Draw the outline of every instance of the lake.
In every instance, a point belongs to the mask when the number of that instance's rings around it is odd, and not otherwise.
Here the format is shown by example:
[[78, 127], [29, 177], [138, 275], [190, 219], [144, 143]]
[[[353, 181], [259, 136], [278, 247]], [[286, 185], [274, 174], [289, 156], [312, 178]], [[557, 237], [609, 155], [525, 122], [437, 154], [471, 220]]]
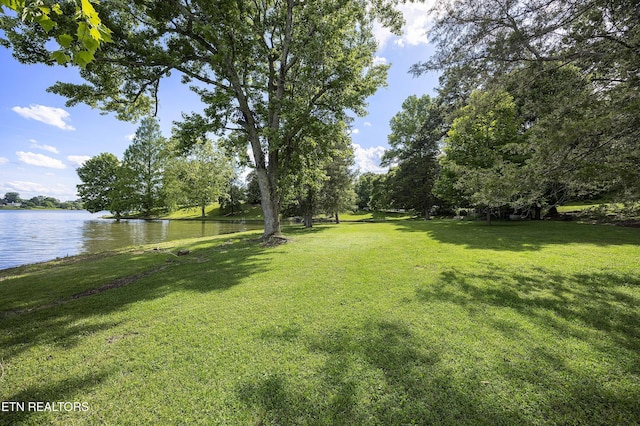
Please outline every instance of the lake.
[[0, 229], [2, 233], [2, 241], [0, 245], [0, 270], [25, 264], [45, 261], [67, 256], [99, 252], [131, 246], [156, 243], [186, 238], [203, 237], [263, 228], [262, 223], [235, 223], [203, 221], [135, 220], [123, 220], [118, 223], [114, 220], [101, 218], [106, 212], [92, 214], [86, 211], [56, 210], [0, 210]]

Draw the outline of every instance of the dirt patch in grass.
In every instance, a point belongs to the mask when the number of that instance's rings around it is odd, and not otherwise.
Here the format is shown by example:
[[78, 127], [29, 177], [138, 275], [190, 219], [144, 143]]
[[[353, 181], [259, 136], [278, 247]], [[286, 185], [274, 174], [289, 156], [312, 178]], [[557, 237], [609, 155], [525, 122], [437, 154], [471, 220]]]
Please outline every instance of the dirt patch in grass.
[[164, 265], [154, 269], [130, 276], [117, 279], [108, 284], [102, 286], [98, 288], [90, 289], [73, 295], [68, 299], [64, 299], [61, 301], [56, 302], [56, 304], [64, 303], [69, 301], [102, 293], [109, 290], [119, 288], [124, 286], [135, 282], [143, 278], [158, 272], [166, 268], [166, 266]]
[[23, 309], [17, 309], [0, 312], [0, 318], [28, 313], [61, 305], [71, 301], [94, 295], [100, 294], [107, 291], [125, 286], [136, 282], [141, 279], [166, 269], [167, 265], [162, 265], [162, 266], [130, 276], [119, 278], [111, 282], [100, 287], [87, 290], [73, 295], [67, 298], [60, 299], [55, 302]]

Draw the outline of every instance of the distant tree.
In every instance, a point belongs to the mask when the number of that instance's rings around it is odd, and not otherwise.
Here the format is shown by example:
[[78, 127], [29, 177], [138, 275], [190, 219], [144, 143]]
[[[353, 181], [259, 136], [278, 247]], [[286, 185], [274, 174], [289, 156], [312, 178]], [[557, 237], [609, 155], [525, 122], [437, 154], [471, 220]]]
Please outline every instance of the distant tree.
[[246, 194], [247, 202], [251, 204], [258, 204], [261, 202], [261, 198], [259, 184], [255, 171], [251, 171], [247, 176], [247, 189]]
[[49, 208], [57, 208], [61, 205], [60, 200], [59, 200], [53, 197], [45, 197], [43, 201], [43, 206]]
[[114, 213], [115, 190], [119, 173], [120, 162], [116, 156], [110, 153], [102, 153], [93, 157], [87, 161], [80, 167], [76, 171], [82, 183], [77, 186], [78, 194], [83, 203], [85, 209], [92, 213], [104, 210], [108, 210]]
[[326, 178], [323, 182], [318, 194], [318, 204], [319, 210], [327, 214], [334, 216], [336, 223], [340, 223], [339, 214], [345, 211], [354, 210], [356, 207], [356, 195], [354, 188], [355, 172], [352, 170], [354, 165], [354, 155], [350, 138], [345, 137], [342, 142], [338, 142], [330, 160], [325, 163], [324, 170]]
[[447, 135], [444, 148], [446, 159], [442, 166], [447, 168], [447, 177], [455, 175], [455, 188], [469, 197], [473, 204], [486, 209], [487, 223], [491, 222], [492, 209], [511, 203], [518, 192], [519, 170], [522, 163], [520, 123], [512, 96], [503, 91], [475, 91], [470, 97], [469, 104], [460, 110]]
[[356, 179], [354, 190], [356, 194], [356, 205], [358, 209], [367, 209], [372, 208], [370, 204], [373, 187], [373, 182], [375, 178], [375, 174], [371, 172], [366, 172], [359, 175]]
[[234, 177], [232, 159], [219, 147], [210, 140], [206, 139], [192, 146], [188, 152], [169, 161], [165, 173], [165, 186], [168, 180], [174, 181], [173, 198], [172, 204], [200, 207], [202, 216], [205, 217], [205, 207], [212, 203], [228, 196], [229, 183]]
[[19, 193], [15, 192], [7, 192], [4, 196], [4, 201], [7, 203], [17, 203], [21, 201]]
[[[298, 155], [290, 157], [288, 165], [292, 170], [283, 181], [283, 187], [288, 189], [283, 193], [289, 212], [302, 216], [306, 227], [311, 227], [313, 216], [322, 212], [333, 214], [348, 205], [352, 209], [354, 202], [352, 192], [352, 177], [348, 169], [353, 163], [353, 152], [348, 131], [344, 121], [331, 126], [322, 126], [322, 143], [309, 136], [305, 137], [304, 148], [300, 149]], [[330, 174], [334, 175], [332, 184]], [[332, 201], [331, 196], [337, 197]]]
[[412, 95], [403, 102], [401, 110], [390, 121], [391, 133], [388, 138], [390, 149], [386, 151], [383, 157], [383, 165], [396, 165], [396, 170], [388, 182], [390, 202], [397, 208], [412, 209], [423, 213], [428, 221], [431, 208], [434, 204], [433, 187], [439, 173], [438, 154], [446, 131], [444, 110], [438, 99], [433, 99], [427, 95], [420, 97]]
[[120, 219], [122, 215], [140, 211], [141, 207], [140, 184], [140, 176], [137, 170], [130, 167], [127, 163], [122, 163], [118, 169], [115, 178], [115, 185], [110, 194], [111, 203], [109, 210], [114, 213], [116, 218]]
[[373, 176], [372, 181], [372, 185], [370, 201], [370, 207], [374, 210], [380, 211], [382, 210], [389, 209], [391, 206], [389, 198], [389, 176], [392, 171], [390, 173], [384, 174], [377, 174]]
[[124, 153], [123, 167], [128, 170], [127, 176], [134, 181], [130, 188], [134, 191], [132, 195], [132, 200], [145, 217], [150, 217], [155, 209], [162, 206], [161, 191], [165, 160], [168, 154], [166, 150], [166, 140], [162, 135], [159, 125], [155, 118], [145, 117], [141, 122], [130, 145]]
[[219, 197], [219, 201], [221, 209], [227, 211], [232, 215], [239, 211], [243, 202], [246, 198], [245, 189], [240, 183], [237, 176], [235, 176], [229, 181], [223, 194]]

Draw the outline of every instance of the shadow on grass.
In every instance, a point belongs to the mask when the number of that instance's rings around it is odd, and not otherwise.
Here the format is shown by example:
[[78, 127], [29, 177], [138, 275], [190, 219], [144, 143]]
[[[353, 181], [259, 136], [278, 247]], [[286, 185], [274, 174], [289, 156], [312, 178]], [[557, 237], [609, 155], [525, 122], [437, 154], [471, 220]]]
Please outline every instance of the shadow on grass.
[[[30, 358], [39, 356], [47, 349], [67, 351], [77, 346], [86, 339], [117, 327], [122, 328], [124, 319], [115, 314], [141, 301], [151, 301], [165, 297], [177, 292], [207, 293], [224, 291], [243, 282], [246, 277], [268, 270], [271, 257], [283, 248], [267, 248], [256, 241], [257, 235], [231, 236], [194, 242], [187, 256], [177, 256], [173, 253], [152, 252], [132, 254], [122, 257], [121, 276], [132, 270], [125, 262], [135, 262], [148, 256], [155, 256], [156, 261], [145, 263], [145, 268], [154, 272], [146, 275], [136, 272], [140, 278], [121, 287], [75, 299], [71, 298], [60, 303], [41, 307], [32, 311], [15, 312], [0, 317], [0, 360], [9, 365], [17, 361], [22, 354], [31, 352]], [[28, 388], [14, 394], [18, 386], [8, 385], [5, 377], [0, 400], [8, 401], [63, 401], [65, 396], [80, 392], [91, 380], [75, 379], [71, 377], [61, 388], [59, 394], [55, 385], [45, 382], [33, 384]], [[85, 267], [94, 270], [96, 265], [79, 263], [60, 267], [73, 269], [75, 275], [82, 276]], [[297, 230], [290, 233], [296, 235], [311, 232], [321, 232], [321, 228], [311, 231]], [[55, 274], [56, 267], [45, 266], [49, 274]], [[26, 417], [36, 414], [27, 412], [20, 415]], [[145, 326], [133, 323], [132, 328]], [[41, 299], [34, 295], [39, 304]]]
[[[90, 317], [98, 318], [140, 301], [151, 300], [163, 297], [173, 292], [186, 290], [201, 292], [221, 291], [236, 285], [244, 278], [268, 268], [270, 250], [248, 237], [219, 238], [212, 244], [200, 248], [196, 247], [186, 256], [177, 256], [169, 251], [141, 253], [123, 257], [121, 265], [124, 275], [129, 271], [127, 262], [134, 263], [149, 256], [157, 257], [155, 261], [144, 263], [149, 274], [137, 272], [129, 284], [87, 297], [64, 299], [63, 303], [35, 306], [34, 311], [24, 311], [13, 314], [5, 312], [5, 317], [0, 317], [0, 331], [3, 337], [0, 354], [6, 358], [26, 350], [32, 345], [47, 342], [68, 346], [73, 345], [73, 341], [83, 335], [91, 334], [99, 330], [117, 325], [110, 322], [78, 326], [79, 320]], [[73, 268], [72, 274], [67, 268], [65, 275], [81, 275], [88, 269], [94, 274], [101, 269], [93, 264], [80, 263], [60, 267]], [[55, 274], [55, 268], [45, 266], [50, 274]], [[36, 300], [40, 300], [39, 295], [32, 295]]]
[[[640, 392], [637, 380], [640, 374], [640, 297], [635, 296], [640, 286], [640, 276], [628, 274], [601, 273], [585, 274], [561, 274], [540, 268], [515, 272], [489, 264], [481, 271], [465, 272], [455, 268], [442, 272], [437, 283], [416, 289], [416, 300], [425, 303], [450, 303], [465, 310], [471, 321], [478, 324], [478, 328], [502, 335], [502, 340], [509, 343], [504, 347], [526, 348], [526, 359], [513, 360], [506, 354], [499, 373], [516, 386], [523, 388], [540, 383], [551, 396], [546, 398], [544, 410], [554, 414], [555, 423], [575, 423], [577, 418], [588, 420], [590, 424], [634, 424], [640, 416], [640, 408], [637, 404]], [[580, 354], [568, 354], [563, 347]]]
[[524, 420], [518, 413], [491, 404], [480, 381], [470, 382], [461, 387], [449, 375], [440, 358], [440, 350], [436, 347], [429, 347], [405, 324], [399, 321], [370, 321], [361, 327], [350, 329], [336, 329], [314, 334], [305, 334], [299, 327], [293, 326], [280, 330], [266, 330], [258, 338], [305, 346], [309, 352], [320, 357], [323, 361], [316, 371], [313, 379], [308, 379], [308, 372], [302, 380], [297, 380], [287, 371], [271, 371], [240, 384], [237, 390], [238, 398], [255, 411], [257, 424], [310, 424], [333, 425], [368, 424], [392, 425], [403, 424], [523, 424]]
[[[424, 301], [445, 301], [473, 309], [485, 305], [514, 309], [518, 312], [534, 319], [542, 325], [551, 326], [570, 334], [571, 330], [570, 324], [579, 324], [594, 330], [599, 330], [611, 337], [620, 345], [635, 351], [640, 351], [640, 300], [629, 292], [624, 292], [625, 288], [637, 290], [640, 286], [640, 277], [628, 274], [601, 273], [564, 275], [537, 267], [529, 271], [512, 272], [489, 263], [483, 270], [474, 272], [463, 272], [454, 268], [441, 273], [438, 282], [417, 290], [418, 299]], [[552, 319], [561, 318], [562, 322]]]
[[599, 246], [620, 245], [640, 245], [640, 229], [635, 229], [601, 225], [590, 225], [575, 223], [544, 221], [496, 221], [489, 225], [483, 222], [464, 222], [449, 220], [434, 220], [429, 222], [413, 220], [395, 221], [398, 231], [425, 233], [435, 240], [443, 243], [460, 245], [473, 249], [480, 249], [514, 251], [535, 251], [549, 245], [558, 245], [574, 243], [583, 244], [591, 244]]
[[[17, 425], [29, 420], [34, 424], [52, 424], [50, 416], [54, 417], [60, 424], [64, 424], [64, 416], [69, 413], [82, 413], [96, 408], [88, 405], [80, 394], [87, 391], [103, 382], [110, 374], [103, 371], [68, 377], [61, 381], [53, 383], [49, 382], [32, 385], [27, 388], [13, 394], [3, 394], [3, 401], [24, 402], [24, 410], [18, 410], [10, 412], [3, 412], [0, 416], [0, 425]], [[87, 404], [71, 410], [69, 403]], [[48, 403], [56, 404], [60, 402], [68, 404], [62, 406], [58, 405], [47, 407], [43, 404]], [[38, 407], [29, 407], [29, 402], [42, 404]]]

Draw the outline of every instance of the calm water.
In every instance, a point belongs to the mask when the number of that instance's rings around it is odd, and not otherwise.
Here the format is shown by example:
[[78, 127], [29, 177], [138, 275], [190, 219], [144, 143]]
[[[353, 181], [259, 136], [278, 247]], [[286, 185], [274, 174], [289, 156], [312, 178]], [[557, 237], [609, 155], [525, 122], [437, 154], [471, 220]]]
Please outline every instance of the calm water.
[[164, 221], [124, 220], [120, 222], [100, 218], [104, 213], [91, 214], [86, 211], [74, 211], [0, 210], [0, 228], [2, 235], [0, 246], [0, 269], [49, 260], [70, 255], [100, 252], [135, 245], [167, 241], [185, 238], [202, 237], [262, 228], [261, 223], [241, 224], [214, 222], [186, 221]]

